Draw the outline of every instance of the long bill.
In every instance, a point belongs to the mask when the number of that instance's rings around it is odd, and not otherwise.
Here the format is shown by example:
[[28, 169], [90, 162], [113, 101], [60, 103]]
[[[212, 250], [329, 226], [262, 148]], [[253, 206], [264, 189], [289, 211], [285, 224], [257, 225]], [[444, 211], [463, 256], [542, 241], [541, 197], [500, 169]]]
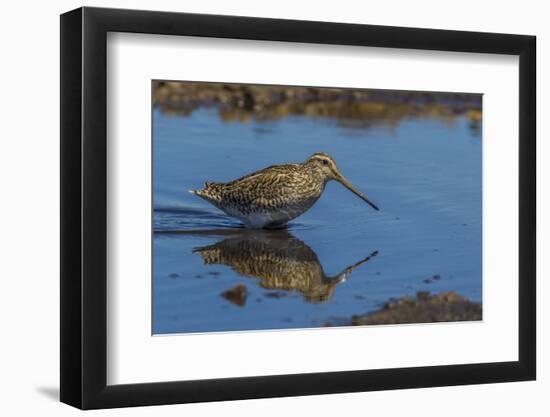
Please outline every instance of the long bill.
[[360, 198], [366, 202], [368, 204], [374, 209], [378, 211], [379, 211], [379, 208], [373, 203], [361, 192], [354, 187], [350, 182], [346, 180], [343, 176], [339, 175], [337, 179], [336, 180], [346, 187], [349, 190], [355, 194]]

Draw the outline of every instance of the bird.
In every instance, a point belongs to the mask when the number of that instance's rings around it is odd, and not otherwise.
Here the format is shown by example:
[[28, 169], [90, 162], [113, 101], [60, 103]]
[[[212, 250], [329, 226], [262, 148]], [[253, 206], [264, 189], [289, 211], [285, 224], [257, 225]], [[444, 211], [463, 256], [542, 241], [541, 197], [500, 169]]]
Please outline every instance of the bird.
[[267, 231], [263, 230], [245, 230], [210, 245], [196, 248], [192, 252], [200, 255], [206, 265], [227, 265], [240, 275], [259, 279], [259, 285], [265, 289], [281, 291], [295, 291], [302, 294], [306, 302], [313, 303], [320, 303], [331, 299], [336, 286], [346, 281], [354, 270], [377, 255], [379, 251], [374, 251], [368, 256], [332, 276], [326, 274], [316, 254], [309, 246], [286, 230]]
[[316, 152], [301, 163], [294, 163], [273, 165], [229, 182], [223, 183], [205, 182], [203, 190], [188, 190], [193, 194], [200, 197], [232, 217], [236, 218], [243, 223], [245, 228], [256, 229], [276, 229], [286, 227], [288, 222], [303, 214], [315, 204], [322, 194], [327, 183], [332, 180], [337, 181], [364, 201], [378, 212], [379, 208], [349, 182], [340, 172], [334, 159], [325, 152]]

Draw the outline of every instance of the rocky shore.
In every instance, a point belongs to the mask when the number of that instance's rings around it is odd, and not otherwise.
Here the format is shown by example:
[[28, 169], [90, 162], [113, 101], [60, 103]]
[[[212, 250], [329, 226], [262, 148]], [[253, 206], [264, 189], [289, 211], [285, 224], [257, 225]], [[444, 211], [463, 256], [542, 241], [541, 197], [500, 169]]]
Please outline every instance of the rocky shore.
[[406, 117], [429, 117], [451, 122], [458, 116], [467, 116], [472, 123], [479, 123], [481, 119], [481, 95], [475, 94], [412, 92], [381, 90], [301, 87], [187, 82], [154, 81], [152, 93], [154, 106], [168, 114], [189, 115], [198, 108], [207, 107], [217, 108], [220, 116], [224, 121], [277, 120], [290, 115], [303, 115], [336, 119], [343, 124], [368, 126], [378, 122], [393, 126]]
[[[345, 324], [339, 323], [337, 325], [366, 325], [399, 324], [443, 322], [466, 321], [476, 321], [482, 319], [482, 307], [480, 303], [472, 302], [457, 293], [451, 291], [432, 295], [427, 292], [418, 292], [415, 297], [404, 297], [389, 301], [379, 310], [361, 315], [352, 316]], [[330, 321], [325, 324], [327, 326], [333, 326], [337, 324]]]

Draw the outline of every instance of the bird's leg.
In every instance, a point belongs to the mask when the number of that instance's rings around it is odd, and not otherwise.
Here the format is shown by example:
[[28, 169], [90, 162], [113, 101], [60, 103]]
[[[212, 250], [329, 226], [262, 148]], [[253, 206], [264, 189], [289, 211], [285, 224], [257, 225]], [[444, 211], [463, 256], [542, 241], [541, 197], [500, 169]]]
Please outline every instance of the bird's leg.
[[274, 223], [270, 223], [264, 226], [265, 229], [274, 230], [283, 229], [288, 227], [287, 222], [272, 222]]

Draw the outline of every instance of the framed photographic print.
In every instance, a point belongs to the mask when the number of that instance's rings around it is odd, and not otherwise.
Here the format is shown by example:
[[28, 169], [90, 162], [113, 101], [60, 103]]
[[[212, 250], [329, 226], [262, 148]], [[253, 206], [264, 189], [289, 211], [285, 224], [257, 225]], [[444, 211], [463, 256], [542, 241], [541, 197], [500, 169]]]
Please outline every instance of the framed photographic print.
[[535, 37], [529, 36], [226, 16], [91, 8], [82, 8], [61, 15], [61, 401], [85, 409], [531, 380], [536, 376], [535, 327]]

